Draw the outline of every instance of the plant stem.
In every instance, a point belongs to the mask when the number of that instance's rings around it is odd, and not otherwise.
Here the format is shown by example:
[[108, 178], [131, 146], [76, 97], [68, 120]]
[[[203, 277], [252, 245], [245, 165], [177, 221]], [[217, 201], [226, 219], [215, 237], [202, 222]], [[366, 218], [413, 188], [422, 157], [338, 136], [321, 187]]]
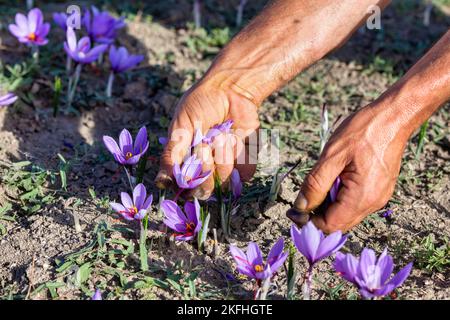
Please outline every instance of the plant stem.
[[31, 49], [32, 55], [33, 58], [35, 63], [38, 64], [39, 62], [39, 47], [36, 45], [32, 45]]
[[246, 6], [247, 0], [240, 0], [240, 2], [237, 10], [236, 21], [236, 25], [238, 28], [242, 24], [242, 20], [245, 4]]
[[145, 221], [146, 219], [148, 223], [148, 221], [145, 217], [140, 223], [140, 238], [139, 242], [141, 269], [143, 272], [148, 271], [148, 255], [146, 246], [147, 230], [147, 224]]
[[130, 189], [131, 187], [131, 191], [132, 193], [134, 189], [134, 185], [132, 181], [131, 172], [131, 167], [130, 169], [130, 173], [128, 170], [126, 166], [124, 166], [124, 171], [125, 169], [126, 175], [129, 183]]
[[160, 189], [159, 192], [159, 197], [158, 210], [158, 214], [161, 218], [163, 216], [161, 208], [162, 201], [166, 200], [165, 199], [165, 195], [166, 191], [165, 189]]
[[303, 286], [303, 300], [310, 300], [311, 292], [312, 274], [313, 270], [313, 266], [311, 265], [310, 265], [305, 275], [305, 280]]
[[74, 74], [69, 78], [68, 93], [67, 100], [67, 104], [68, 110], [72, 105], [73, 100], [76, 90], [79, 80], [81, 72], [82, 65], [81, 64], [77, 64]]
[[266, 300], [267, 295], [270, 287], [270, 277], [268, 277], [268, 278], [264, 280], [260, 289], [259, 300]]
[[67, 54], [66, 63], [66, 71], [67, 75], [71, 75], [70, 74], [72, 67], [72, 60], [70, 56], [68, 55]]
[[112, 95], [112, 90], [114, 79], [114, 72], [111, 72], [108, 79], [106, 91], [106, 95], [109, 99]]

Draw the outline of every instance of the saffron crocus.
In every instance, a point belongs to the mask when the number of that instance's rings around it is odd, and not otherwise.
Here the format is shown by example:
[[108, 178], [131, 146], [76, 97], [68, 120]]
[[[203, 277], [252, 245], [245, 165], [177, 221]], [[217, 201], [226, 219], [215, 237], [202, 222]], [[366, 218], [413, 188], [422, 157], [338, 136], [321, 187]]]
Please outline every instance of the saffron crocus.
[[110, 203], [111, 208], [118, 213], [125, 219], [129, 221], [136, 220], [142, 220], [145, 216], [150, 208], [153, 198], [152, 194], [147, 197], [146, 189], [143, 184], [141, 183], [134, 188], [133, 193], [132, 199], [129, 194], [125, 192], [121, 192], [121, 200], [122, 204], [113, 202]]
[[50, 28], [50, 23], [44, 23], [42, 11], [37, 8], [33, 8], [35, 9], [30, 10], [27, 16], [20, 13], [17, 13], [15, 17], [15, 24], [10, 24], [9, 27], [10, 32], [22, 43], [38, 46], [42, 46], [47, 44], [48, 42], [47, 36], [49, 32]]
[[91, 6], [91, 10], [86, 10], [83, 20], [86, 29], [91, 40], [97, 43], [108, 44], [112, 44], [116, 37], [117, 30], [125, 26], [124, 18], [115, 19], [109, 12], [105, 11], [99, 11], [95, 6]]
[[96, 289], [95, 292], [92, 297], [91, 300], [102, 300], [102, 298], [101, 291], [98, 289]]
[[68, 17], [66, 13], [62, 12], [57, 12], [53, 13], [53, 20], [57, 26], [59, 26], [61, 29], [66, 30], [67, 28], [67, 19]]
[[89, 37], [84, 37], [77, 41], [76, 35], [74, 29], [68, 26], [67, 31], [67, 40], [64, 44], [64, 48], [67, 54], [75, 61], [81, 64], [88, 64], [98, 59], [99, 55], [107, 50], [107, 45], [103, 44], [95, 46], [91, 48], [91, 41]]
[[173, 176], [175, 177], [178, 187], [182, 190], [187, 189], [191, 189], [195, 188], [204, 182], [210, 175], [211, 171], [202, 172], [202, 161], [195, 156], [197, 155], [192, 155], [185, 160], [180, 168], [179, 164], [175, 163], [173, 169]]
[[307, 259], [309, 266], [306, 272], [304, 285], [303, 286], [303, 296], [305, 301], [310, 299], [312, 279], [313, 266], [319, 261], [327, 257], [336, 252], [345, 244], [347, 237], [342, 235], [341, 231], [337, 231], [325, 237], [322, 231], [316, 228], [314, 224], [310, 221], [300, 230], [293, 224], [291, 228], [291, 236], [295, 246], [300, 253]]
[[388, 219], [390, 219], [392, 214], [393, 214], [393, 210], [391, 209], [389, 209], [381, 213], [381, 217]]
[[230, 245], [230, 252], [236, 263], [238, 272], [249, 277], [250, 278], [260, 280], [264, 280], [269, 278], [282, 266], [288, 255], [288, 252], [283, 252], [284, 246], [284, 241], [281, 237], [272, 248], [267, 257], [267, 263], [264, 263], [261, 251], [258, 245], [254, 242], [250, 242], [247, 248], [247, 252], [245, 253], [240, 249], [233, 245]]
[[297, 249], [308, 261], [311, 266], [315, 264], [319, 261], [329, 256], [337, 251], [345, 244], [347, 237], [342, 235], [341, 231], [334, 232], [327, 236], [324, 236], [323, 232], [315, 227], [316, 226], [310, 221], [300, 230], [293, 224], [291, 228], [291, 235], [294, 243]]
[[210, 129], [207, 132], [204, 136], [202, 134], [199, 128], [196, 130], [194, 136], [192, 143], [192, 148], [201, 143], [204, 143], [210, 145], [213, 143], [215, 138], [219, 135], [225, 133], [229, 133], [233, 124], [233, 120], [228, 120], [220, 124], [214, 126]]
[[163, 212], [165, 217], [163, 222], [170, 228], [175, 231], [175, 240], [185, 241], [192, 240], [195, 236], [202, 228], [202, 224], [200, 216], [200, 205], [197, 199], [195, 197], [193, 202], [186, 202], [184, 206], [184, 213], [181, 209], [177, 204], [177, 203], [171, 200], [166, 200], [162, 201], [161, 205], [161, 209]]
[[362, 252], [359, 260], [351, 254], [345, 254], [338, 252], [334, 263], [335, 270], [346, 280], [358, 287], [360, 293], [364, 298], [369, 299], [376, 297], [382, 297], [387, 295], [402, 284], [410, 274], [412, 267], [412, 263], [408, 264], [404, 267], [395, 275], [391, 279], [391, 275], [394, 268], [393, 258], [388, 254], [386, 248], [377, 259], [374, 251], [365, 247]]
[[[71, 22], [70, 20], [74, 19], [78, 13], [76, 12], [72, 13], [69, 17], [66, 13], [62, 12], [57, 12], [53, 13], [53, 20], [57, 26], [58, 26], [66, 32], [68, 25], [67, 26], [68, 19], [70, 24]], [[78, 27], [74, 25], [70, 27], [74, 27], [76, 28]]]
[[111, 65], [111, 72], [108, 81], [106, 92], [107, 96], [111, 98], [114, 76], [116, 73], [120, 73], [128, 70], [132, 68], [138, 64], [144, 59], [144, 55], [131, 55], [125, 47], [119, 47], [118, 50], [115, 46], [111, 46], [109, 53], [109, 57]]
[[137, 134], [136, 139], [133, 146], [133, 139], [130, 133], [127, 129], [123, 129], [119, 137], [119, 146], [116, 142], [112, 137], [108, 136], [103, 136], [103, 141], [106, 147], [113, 155], [116, 161], [123, 165], [133, 165], [137, 163], [142, 155], [147, 151], [149, 144], [147, 136], [147, 131], [145, 127], [142, 127]]
[[231, 189], [234, 199], [238, 199], [241, 196], [242, 192], [242, 182], [240, 178], [239, 172], [235, 167], [232, 171], [230, 178], [230, 183]]
[[18, 98], [15, 94], [11, 93], [7, 93], [6, 95], [2, 96], [0, 96], [0, 107], [7, 106], [13, 104]]

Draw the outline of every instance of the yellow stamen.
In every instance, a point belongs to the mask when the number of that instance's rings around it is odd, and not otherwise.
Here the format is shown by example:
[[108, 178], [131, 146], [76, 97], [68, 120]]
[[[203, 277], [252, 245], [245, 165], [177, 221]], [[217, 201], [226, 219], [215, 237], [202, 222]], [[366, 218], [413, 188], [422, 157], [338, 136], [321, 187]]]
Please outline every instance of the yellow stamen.
[[195, 227], [194, 223], [190, 222], [191, 223], [186, 223], [186, 231], [188, 232], [192, 232], [195, 228]]
[[37, 37], [35, 33], [33, 32], [28, 35], [28, 39], [32, 41], [35, 41]]
[[126, 160], [130, 159], [133, 155], [131, 152], [127, 152], [125, 156]]
[[259, 265], [255, 265], [254, 268], [256, 272], [262, 272], [264, 270], [263, 266]]

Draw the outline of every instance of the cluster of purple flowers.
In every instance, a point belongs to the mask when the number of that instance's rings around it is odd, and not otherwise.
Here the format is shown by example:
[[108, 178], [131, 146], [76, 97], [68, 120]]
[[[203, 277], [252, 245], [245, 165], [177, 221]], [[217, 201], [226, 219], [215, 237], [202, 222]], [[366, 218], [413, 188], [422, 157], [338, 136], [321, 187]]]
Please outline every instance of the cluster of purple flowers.
[[[308, 261], [309, 267], [305, 279], [306, 292], [303, 293], [309, 297], [310, 291], [310, 284], [313, 267], [320, 261], [336, 253], [336, 257], [333, 265], [336, 272], [343, 278], [356, 286], [363, 297], [367, 299], [386, 296], [402, 284], [410, 274], [412, 267], [412, 262], [407, 265], [391, 278], [394, 267], [393, 258], [384, 250], [378, 259], [372, 249], [365, 248], [359, 259], [348, 253], [344, 254], [338, 251], [344, 246], [347, 239], [339, 230], [325, 237], [322, 231], [316, 228], [312, 222], [308, 222], [300, 231], [295, 225], [291, 226], [291, 238], [296, 248]], [[256, 279], [260, 284], [262, 280], [269, 279], [286, 260], [287, 253], [282, 253], [284, 239], [280, 238], [269, 253], [267, 263], [264, 264], [259, 246], [252, 242], [248, 245], [247, 254], [234, 246], [230, 246], [230, 252], [236, 263], [238, 272], [250, 278]]]
[[[80, 14], [75, 12], [69, 16], [65, 13], [56, 11], [53, 15], [53, 19], [56, 25], [63, 29], [66, 33], [66, 40], [64, 43], [64, 49], [68, 57], [67, 70], [70, 71], [71, 61], [74, 61], [78, 65], [89, 64], [101, 59], [103, 54], [109, 49], [110, 75], [107, 84], [106, 93], [109, 98], [112, 94], [112, 88], [115, 74], [124, 72], [136, 66], [144, 59], [143, 55], [131, 55], [125, 47], [115, 48], [114, 43], [117, 37], [117, 31], [125, 26], [124, 18], [116, 18], [106, 11], [101, 11], [93, 5], [91, 8], [85, 10], [83, 18], [75, 16]], [[9, 30], [20, 42], [36, 48], [36, 47], [45, 45], [49, 42], [47, 37], [50, 30], [50, 24], [44, 22], [44, 17], [42, 12], [38, 7], [30, 10], [27, 16], [17, 12], [15, 19], [15, 24], [9, 24]], [[76, 26], [69, 22], [77, 18], [82, 22], [86, 32], [86, 36], [81, 37], [78, 41], [75, 30]], [[68, 101], [73, 97], [74, 87], [78, 81], [80, 69], [79, 67], [74, 74], [73, 79], [70, 79], [71, 88], [68, 88]]]

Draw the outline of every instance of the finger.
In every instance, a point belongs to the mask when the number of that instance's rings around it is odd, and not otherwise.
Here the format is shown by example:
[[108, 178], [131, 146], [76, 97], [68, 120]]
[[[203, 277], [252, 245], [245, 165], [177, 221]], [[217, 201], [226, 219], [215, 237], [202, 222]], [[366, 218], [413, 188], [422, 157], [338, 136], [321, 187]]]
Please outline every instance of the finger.
[[235, 168], [239, 171], [240, 177], [242, 181], [249, 181], [253, 176], [255, 174], [258, 160], [259, 144], [259, 129], [255, 130], [240, 131], [240, 132], [236, 141], [235, 155]]
[[311, 215], [311, 220], [315, 225], [326, 233], [330, 233], [339, 230], [346, 232], [361, 221], [366, 215], [367, 209], [363, 204], [364, 195], [362, 189], [357, 187], [351, 180], [343, 179], [341, 188], [338, 193], [336, 201], [330, 204], [327, 208], [325, 212]]
[[194, 153], [198, 158], [202, 160], [202, 172], [210, 171], [211, 173], [209, 177], [199, 186], [194, 189], [186, 191], [183, 196], [188, 199], [194, 197], [204, 201], [210, 197], [214, 190], [214, 176], [215, 168], [213, 156], [211, 147], [206, 144], [202, 144], [194, 147]]
[[160, 188], [167, 188], [173, 184], [173, 166], [175, 162], [181, 165], [181, 164], [191, 145], [193, 135], [194, 127], [185, 111], [181, 110], [174, 118], [169, 129], [168, 142], [161, 156], [160, 163], [160, 169], [155, 179], [156, 185]]
[[215, 166], [215, 173], [220, 180], [222, 186], [224, 190], [228, 189], [229, 182], [229, 178], [231, 174], [234, 167], [236, 148], [239, 138], [232, 134], [222, 134], [217, 136], [212, 146]]
[[331, 154], [325, 150], [318, 162], [306, 177], [303, 183], [300, 191], [295, 201], [294, 206], [298, 211], [307, 213], [318, 207], [325, 199], [334, 182], [346, 165], [346, 159], [340, 154], [335, 155]]

